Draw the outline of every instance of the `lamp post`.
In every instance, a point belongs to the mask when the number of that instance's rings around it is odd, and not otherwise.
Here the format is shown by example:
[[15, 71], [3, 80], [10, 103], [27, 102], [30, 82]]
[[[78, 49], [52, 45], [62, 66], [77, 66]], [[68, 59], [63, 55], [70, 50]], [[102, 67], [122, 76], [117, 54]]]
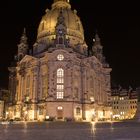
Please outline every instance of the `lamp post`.
[[7, 110], [6, 113], [6, 121], [8, 118], [9, 112]]
[[113, 113], [111, 111], [110, 114], [110, 118], [112, 122], [112, 117]]

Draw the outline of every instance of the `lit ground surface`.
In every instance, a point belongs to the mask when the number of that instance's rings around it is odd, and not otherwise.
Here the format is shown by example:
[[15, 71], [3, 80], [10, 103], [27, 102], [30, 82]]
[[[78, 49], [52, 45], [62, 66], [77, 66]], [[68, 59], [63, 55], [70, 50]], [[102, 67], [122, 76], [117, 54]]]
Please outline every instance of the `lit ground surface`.
[[120, 123], [122, 122], [110, 123], [92, 123], [94, 124], [86, 123], [78, 123], [66, 122], [68, 123], [62, 122], [52, 122], [48, 123], [38, 123], [18, 124], [0, 125], [0, 140], [140, 140], [140, 122], [126, 122]]

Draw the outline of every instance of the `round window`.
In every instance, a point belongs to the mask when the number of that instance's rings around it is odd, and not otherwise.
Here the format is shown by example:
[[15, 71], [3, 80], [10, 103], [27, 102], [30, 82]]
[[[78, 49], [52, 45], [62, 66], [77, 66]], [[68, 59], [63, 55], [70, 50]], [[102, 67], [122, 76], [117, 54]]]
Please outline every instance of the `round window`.
[[64, 58], [65, 57], [61, 54], [60, 53], [57, 57], [58, 60], [62, 61]]

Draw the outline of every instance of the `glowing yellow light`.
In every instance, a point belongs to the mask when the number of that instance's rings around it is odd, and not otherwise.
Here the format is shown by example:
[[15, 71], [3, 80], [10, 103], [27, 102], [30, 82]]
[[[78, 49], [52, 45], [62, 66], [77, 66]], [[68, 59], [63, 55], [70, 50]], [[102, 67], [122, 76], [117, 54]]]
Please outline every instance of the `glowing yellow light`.
[[91, 122], [91, 128], [92, 126], [91, 133], [95, 134], [96, 132], [96, 122]]
[[103, 117], [103, 111], [99, 111], [98, 114], [100, 119], [104, 118]]
[[10, 114], [8, 113], [10, 112], [6, 112], [6, 115]]
[[96, 101], [94, 99], [94, 97], [90, 97], [90, 101], [92, 102]]
[[65, 57], [61, 54], [60, 53], [57, 57], [58, 60], [62, 61], [64, 58]]
[[113, 115], [113, 118], [120, 118], [120, 115]]
[[28, 113], [26, 110], [25, 112], [26, 116]]
[[46, 115], [46, 119], [49, 119], [51, 117], [47, 116]]

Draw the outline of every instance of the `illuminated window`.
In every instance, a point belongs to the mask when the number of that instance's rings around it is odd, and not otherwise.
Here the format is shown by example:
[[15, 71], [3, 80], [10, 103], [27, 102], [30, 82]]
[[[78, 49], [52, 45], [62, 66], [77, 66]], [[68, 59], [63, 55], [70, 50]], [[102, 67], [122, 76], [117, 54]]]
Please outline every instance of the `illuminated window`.
[[95, 102], [95, 100], [93, 96], [91, 96], [90, 99], [91, 102]]
[[29, 100], [29, 96], [25, 96], [25, 101], [28, 102], [29, 102], [30, 98]]
[[64, 70], [60, 68], [60, 69], [57, 70], [57, 84], [63, 84], [64, 82]]
[[57, 90], [58, 92], [62, 92], [64, 89], [64, 85], [57, 85]]
[[80, 107], [77, 107], [76, 110], [76, 115], [80, 115], [81, 114], [81, 110]]
[[57, 99], [63, 99], [64, 93], [64, 70], [61, 68], [60, 67], [57, 71]]
[[38, 106], [38, 111], [39, 115], [43, 115], [43, 107], [41, 105], [39, 108]]
[[64, 58], [65, 57], [61, 54], [60, 53], [57, 57], [58, 60], [62, 61]]

